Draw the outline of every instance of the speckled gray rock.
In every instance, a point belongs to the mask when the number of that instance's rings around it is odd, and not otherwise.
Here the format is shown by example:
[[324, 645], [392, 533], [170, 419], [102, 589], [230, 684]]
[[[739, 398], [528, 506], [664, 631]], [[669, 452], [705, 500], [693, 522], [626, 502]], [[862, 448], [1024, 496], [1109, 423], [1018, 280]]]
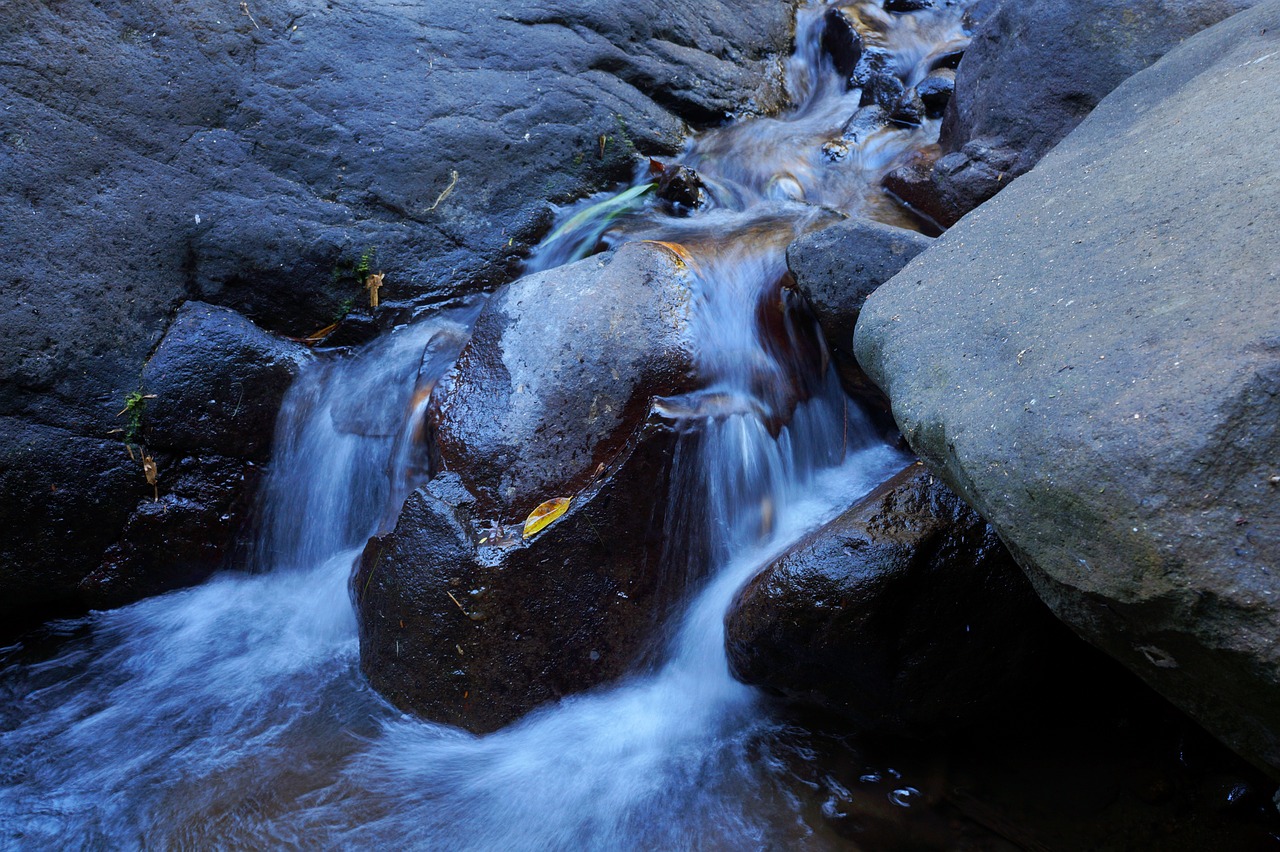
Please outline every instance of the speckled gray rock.
[[1081, 634], [1120, 660], [1241, 753], [1280, 776], [1280, 433], [1280, 249], [1272, 226], [1280, 215], [1280, 164], [1271, 150], [1280, 110], [1280, 0], [1269, 0], [1195, 37], [1118, 88], [1039, 166], [960, 223], [874, 295], [865, 306], [854, 337], [858, 358], [891, 397], [896, 419], [913, 448], [998, 529], [1046, 602]]

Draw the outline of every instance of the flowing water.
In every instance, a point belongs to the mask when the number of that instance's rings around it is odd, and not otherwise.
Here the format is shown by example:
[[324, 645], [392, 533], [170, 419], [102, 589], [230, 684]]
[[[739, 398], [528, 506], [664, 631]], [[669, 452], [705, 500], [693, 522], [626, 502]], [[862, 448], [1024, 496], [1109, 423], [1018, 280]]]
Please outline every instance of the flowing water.
[[[33, 848], [127, 848], [394, 847], [457, 849], [767, 848], [788, 845], [824, 848], [838, 841], [822, 827], [814, 784], [797, 780], [773, 753], [786, 732], [757, 692], [731, 678], [724, 652], [724, 616], [737, 589], [773, 556], [873, 486], [902, 460], [875, 440], [865, 421], [844, 397], [829, 366], [789, 326], [764, 339], [755, 306], [777, 297], [789, 241], [843, 211], [892, 219], [900, 215], [874, 190], [881, 175], [905, 154], [936, 139], [936, 122], [905, 128], [888, 125], [841, 143], [848, 153], [835, 159], [822, 149], [858, 110], [859, 91], [848, 91], [818, 49], [824, 5], [800, 9], [796, 51], [787, 73], [799, 105], [789, 116], [745, 122], [702, 135], [680, 159], [704, 177], [708, 204], [691, 216], [665, 211], [639, 189], [577, 207], [529, 265], [544, 269], [621, 239], [656, 239], [683, 247], [699, 285], [694, 312], [704, 389], [668, 413], [688, 424], [676, 454], [669, 536], [699, 535], [716, 546], [698, 550], [695, 592], [666, 636], [660, 664], [612, 685], [542, 708], [502, 731], [481, 737], [398, 713], [369, 689], [359, 673], [356, 627], [347, 587], [353, 563], [368, 536], [386, 530], [426, 467], [417, 430], [431, 389], [456, 356], [481, 305], [459, 308], [396, 330], [357, 353], [319, 360], [292, 388], [281, 415], [253, 564], [200, 586], [58, 626], [4, 652], [0, 708], [0, 844]], [[855, 6], [874, 42], [892, 49], [909, 84], [960, 38], [957, 9], [893, 17], [866, 3]]]

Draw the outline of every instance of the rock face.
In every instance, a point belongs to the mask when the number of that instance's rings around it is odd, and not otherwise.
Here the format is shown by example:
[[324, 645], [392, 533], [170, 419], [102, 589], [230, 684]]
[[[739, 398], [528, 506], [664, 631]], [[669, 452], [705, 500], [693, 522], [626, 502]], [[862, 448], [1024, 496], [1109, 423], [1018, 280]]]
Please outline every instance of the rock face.
[[[690, 273], [678, 256], [656, 245], [634, 242], [612, 253], [521, 279], [497, 293], [479, 317], [472, 338], [434, 396], [429, 417], [437, 449], [436, 478], [410, 498], [393, 532], [370, 541], [352, 584], [360, 625], [362, 667], [377, 690], [401, 707], [477, 731], [494, 730], [541, 703], [623, 675], [643, 652], [656, 618], [680, 594], [678, 578], [660, 582], [665, 504], [654, 495], [665, 495], [677, 434], [652, 408], [653, 398], [677, 393], [690, 387], [693, 344], [688, 323]], [[571, 497], [567, 512], [538, 534], [523, 540], [520, 525], [540, 502]]]
[[0, 609], [74, 603], [78, 581], [96, 568], [146, 487], [139, 469], [120, 460], [116, 415], [183, 300], [197, 300], [235, 309], [270, 331], [302, 336], [330, 323], [353, 302], [368, 298], [359, 281], [362, 261], [386, 273], [383, 301], [449, 298], [501, 282], [549, 223], [547, 201], [567, 201], [629, 176], [636, 152], [665, 155], [677, 150], [687, 126], [720, 120], [727, 111], [767, 110], [780, 96], [770, 71], [790, 38], [790, 8], [772, 0], [702, 4], [695, 9], [672, 0], [519, 2], [492, 8], [451, 0], [420, 5], [367, 0], [333, 6], [293, 0], [251, 2], [126, 0], [63, 4], [14, 0], [0, 6], [0, 30], [13, 60], [0, 66], [5, 108], [0, 133], [0, 235], [8, 344], [0, 355], [0, 409], [7, 416], [0, 498], [5, 513], [0, 541]]
[[1013, 686], [1025, 678], [1053, 623], [991, 527], [921, 465], [913, 463], [770, 565], [742, 591], [726, 619], [729, 664], [742, 680], [851, 718], [862, 732], [939, 735], [987, 716], [994, 707], [1008, 703]]
[[1191, 35], [1255, 4], [1255, 0], [1033, 0], [1001, 5], [980, 24], [958, 70], [953, 97], [947, 107], [940, 139], [940, 160], [922, 159], [891, 174], [885, 181], [888, 189], [946, 228], [1030, 168], [1081, 121], [1108, 92]]
[[1280, 509], [1280, 253], [1268, 223], [1276, 219], [1280, 169], [1269, 145], [1280, 109], [1280, 2], [1270, 0], [1193, 38], [1116, 90], [1037, 167], [944, 236], [866, 302], [854, 337], [858, 359], [892, 399], [895, 417], [914, 450], [997, 528], [1048, 605], [1083, 636], [1114, 656], [1247, 757], [1280, 776]]

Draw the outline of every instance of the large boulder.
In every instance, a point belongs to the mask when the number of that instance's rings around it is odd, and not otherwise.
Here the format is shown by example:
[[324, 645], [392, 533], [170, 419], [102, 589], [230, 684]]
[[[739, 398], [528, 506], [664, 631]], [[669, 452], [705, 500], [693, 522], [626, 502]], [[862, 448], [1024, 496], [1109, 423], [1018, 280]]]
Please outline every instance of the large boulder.
[[1052, 631], [1053, 621], [990, 526], [919, 463], [912, 463], [764, 569], [740, 594], [725, 619], [730, 666], [740, 679], [849, 718], [864, 732], [935, 736], [989, 717], [993, 710], [1005, 708], [1030, 676]]
[[945, 228], [995, 194], [1017, 176], [1025, 172], [1066, 135], [1120, 82], [1146, 67], [1193, 34], [1255, 4], [1258, 0], [1034, 0], [1004, 3], [983, 20], [958, 67], [953, 96], [947, 106], [937, 153], [902, 167], [886, 178], [886, 187]]
[[73, 602], [80, 579], [95, 569], [137, 501], [141, 475], [111, 438], [120, 408], [183, 301], [197, 300], [235, 309], [268, 330], [299, 336], [324, 328], [365, 298], [364, 273], [384, 271], [383, 301], [449, 298], [507, 280], [524, 252], [550, 225], [549, 201], [563, 203], [630, 177], [636, 155], [676, 152], [688, 127], [721, 120], [726, 113], [769, 109], [781, 99], [775, 58], [790, 40], [791, 9], [772, 0], [686, 5], [673, 0], [517, 2], [493, 8], [455, 0], [418, 4], [371, 0], [332, 5], [300, 1], [118, 0], [62, 4], [15, 0], [0, 5], [0, 31], [12, 60], [0, 65], [0, 237], [8, 344], [0, 355], [0, 408], [9, 419], [0, 494], [6, 517], [0, 537], [0, 613]]
[[[654, 401], [692, 388], [694, 342], [689, 325], [692, 273], [677, 254], [655, 244], [633, 243], [607, 254], [521, 279], [499, 291], [485, 308], [457, 363], [433, 394], [427, 431], [434, 436], [436, 477], [410, 497], [393, 531], [370, 540], [352, 584], [360, 626], [362, 668], [374, 686], [398, 706], [477, 731], [495, 730], [541, 703], [623, 675], [643, 652], [657, 617], [679, 595], [679, 577], [661, 582], [667, 481], [678, 432], [656, 408]], [[526, 536], [521, 525], [536, 507], [556, 498], [569, 498], [567, 511], [543, 530]]]
[[1269, 0], [1195, 37], [1119, 87], [1039, 166], [960, 223], [867, 301], [854, 336], [857, 358], [891, 397], [895, 418], [915, 451], [995, 526], [1051, 608], [1085, 637], [1120, 660], [1241, 753], [1280, 776], [1280, 362], [1280, 252], [1270, 226], [1279, 214], [1280, 165], [1270, 151], [1280, 105], [1280, 0]]

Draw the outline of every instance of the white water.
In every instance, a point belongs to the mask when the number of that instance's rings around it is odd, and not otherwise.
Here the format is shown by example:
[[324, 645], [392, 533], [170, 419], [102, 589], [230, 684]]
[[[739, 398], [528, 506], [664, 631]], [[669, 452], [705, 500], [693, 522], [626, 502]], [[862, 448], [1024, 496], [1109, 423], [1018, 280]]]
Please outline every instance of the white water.
[[[353, 561], [367, 537], [386, 528], [422, 469], [413, 435], [430, 388], [457, 351], [477, 309], [459, 310], [394, 332], [351, 358], [320, 363], [293, 388], [282, 413], [253, 572], [226, 574], [194, 588], [54, 627], [51, 635], [6, 650], [0, 686], [0, 844], [20, 848], [152, 848], [371, 847], [473, 849], [761, 848], [828, 844], [778, 767], [762, 757], [760, 744], [777, 725], [755, 691], [731, 678], [724, 654], [723, 617], [737, 589], [777, 553], [876, 484], [901, 459], [876, 444], [829, 374], [811, 376], [810, 396], [776, 432], [790, 407], [760, 390], [796, 369], [760, 342], [752, 310], [784, 271], [781, 249], [817, 215], [811, 210], [759, 211], [777, 192], [855, 210], [870, 204], [862, 187], [930, 130], [886, 130], [839, 171], [822, 176], [814, 146], [770, 159], [788, 130], [809, 142], [837, 130], [857, 98], [831, 88], [812, 49], [793, 60], [794, 87], [808, 98], [788, 121], [766, 120], [706, 136], [688, 152], [715, 191], [716, 210], [681, 222], [652, 214], [631, 224], [630, 235], [670, 239], [688, 244], [699, 280], [699, 365], [709, 387], [687, 414], [688, 438], [677, 454], [680, 517], [668, 518], [669, 535], [699, 535], [714, 543], [696, 574], [709, 576], [671, 632], [663, 662], [652, 671], [538, 711], [506, 729], [482, 738], [400, 714], [370, 691], [357, 670], [357, 633], [347, 588]], [[802, 11], [799, 43], [812, 47], [819, 5]], [[740, 402], [698, 408], [710, 398]]]

